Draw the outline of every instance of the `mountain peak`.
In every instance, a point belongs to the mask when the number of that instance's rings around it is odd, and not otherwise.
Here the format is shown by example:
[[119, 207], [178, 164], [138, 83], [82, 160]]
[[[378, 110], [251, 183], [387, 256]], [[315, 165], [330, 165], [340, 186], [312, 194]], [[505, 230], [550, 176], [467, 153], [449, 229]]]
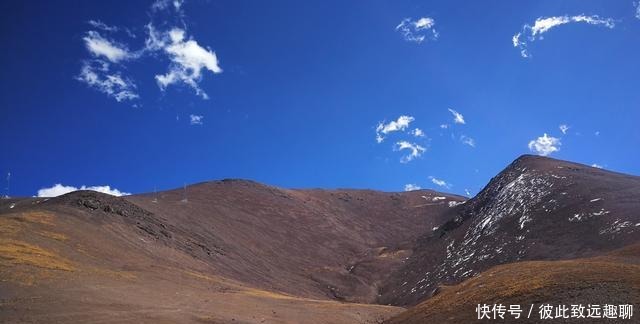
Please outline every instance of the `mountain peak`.
[[498, 264], [528, 260], [586, 257], [621, 247], [633, 241], [640, 226], [640, 219], [636, 211], [640, 206], [636, 197], [640, 196], [640, 178], [606, 171], [576, 163], [538, 156], [524, 155], [515, 160], [491, 180], [479, 194], [465, 203], [454, 208], [455, 217], [422, 238], [421, 244], [402, 271], [411, 274], [402, 276], [406, 289], [398, 289], [399, 282], [389, 282], [383, 290], [380, 302], [403, 305], [410, 304], [433, 295], [441, 284], [455, 284]]

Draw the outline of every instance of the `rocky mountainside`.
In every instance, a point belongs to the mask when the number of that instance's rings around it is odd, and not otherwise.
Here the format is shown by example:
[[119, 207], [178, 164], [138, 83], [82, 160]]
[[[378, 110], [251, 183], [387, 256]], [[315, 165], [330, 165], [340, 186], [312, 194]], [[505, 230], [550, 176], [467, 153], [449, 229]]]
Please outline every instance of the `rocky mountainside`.
[[414, 251], [403, 267], [387, 279], [381, 288], [379, 302], [384, 304], [401, 305], [413, 305], [438, 293], [440, 285], [456, 284], [496, 265], [526, 260], [549, 260], [570, 259], [594, 256], [640, 241], [640, 177], [625, 175], [574, 163], [534, 156], [525, 155], [517, 159], [498, 175], [473, 199], [455, 207], [452, 219], [422, 236]]
[[[572, 309], [581, 306], [585, 308], [592, 306], [602, 309], [607, 305], [613, 305], [620, 311], [620, 305], [634, 305], [634, 309], [640, 302], [640, 244], [634, 244], [596, 257], [550, 261], [526, 261], [503, 264], [491, 268], [454, 286], [441, 286], [438, 294], [385, 321], [384, 324], [407, 324], [440, 323], [459, 324], [496, 321], [520, 323], [545, 323], [549, 322], [574, 323], [638, 323], [635, 313], [632, 317], [623, 319], [621, 312], [617, 311], [615, 317], [605, 318], [601, 310], [598, 318], [580, 318], [572, 314]], [[518, 320], [510, 313], [503, 319], [496, 319], [491, 315], [481, 321], [478, 320], [477, 305], [503, 305], [511, 310], [513, 306], [518, 306], [522, 311]], [[540, 309], [544, 305], [552, 305], [554, 309], [551, 316], [556, 317], [555, 308], [561, 305], [566, 306], [568, 310], [565, 314], [568, 318], [541, 319]], [[589, 311], [584, 309], [583, 316], [589, 316]]]

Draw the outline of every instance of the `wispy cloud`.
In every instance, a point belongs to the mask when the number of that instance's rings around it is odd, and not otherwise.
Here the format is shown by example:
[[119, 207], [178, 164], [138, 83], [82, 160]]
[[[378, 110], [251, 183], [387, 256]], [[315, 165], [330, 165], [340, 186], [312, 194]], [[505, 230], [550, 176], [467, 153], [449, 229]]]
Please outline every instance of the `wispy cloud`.
[[559, 125], [559, 127], [560, 131], [564, 134], [567, 134], [567, 130], [568, 131], [570, 127], [569, 126], [565, 124], [563, 124]]
[[396, 121], [392, 121], [388, 123], [381, 122], [377, 125], [376, 130], [376, 142], [381, 143], [384, 139], [386, 135], [392, 132], [400, 131], [404, 131], [408, 128], [410, 123], [415, 120], [413, 116], [401, 115]]
[[406, 184], [404, 187], [404, 191], [411, 191], [420, 190], [421, 188], [421, 187], [415, 184]]
[[86, 49], [94, 56], [98, 58], [102, 57], [113, 63], [117, 63], [124, 60], [133, 58], [136, 56], [127, 49], [125, 45], [117, 43], [104, 37], [97, 31], [88, 31], [86, 35], [83, 39], [84, 40]]
[[151, 7], [152, 11], [161, 11], [169, 9], [171, 7], [177, 11], [180, 11], [182, 6], [184, 2], [184, 0], [158, 0], [153, 3]]
[[439, 34], [434, 27], [435, 25], [435, 19], [428, 17], [423, 17], [416, 20], [414, 20], [411, 18], [406, 18], [401, 21], [399, 25], [397, 25], [396, 29], [403, 37], [404, 41], [414, 42], [419, 44], [426, 40], [438, 40]]
[[640, 19], [640, 1], [636, 1], [638, 2], [634, 2], [635, 12], [635, 17], [638, 19]]
[[170, 44], [165, 45], [164, 50], [168, 55], [172, 62], [168, 72], [162, 75], [156, 75], [155, 77], [161, 89], [165, 90], [169, 85], [182, 82], [193, 88], [197, 94], [204, 99], [208, 99], [208, 95], [200, 88], [198, 84], [202, 77], [202, 70], [205, 69], [210, 71], [215, 74], [222, 73], [216, 53], [207, 48], [202, 48], [194, 39], [185, 39], [185, 31], [179, 28], [173, 28], [169, 33]]
[[469, 137], [465, 135], [461, 135], [460, 137], [460, 141], [464, 144], [468, 145], [471, 147], [475, 147], [476, 145], [476, 143], [474, 139]]
[[80, 73], [76, 78], [77, 80], [87, 84], [89, 86], [113, 98], [119, 102], [130, 100], [140, 98], [136, 91], [136, 86], [133, 81], [123, 76], [119, 73], [110, 71], [110, 64], [105, 61], [97, 60], [91, 60], [83, 62]]
[[191, 114], [190, 117], [190, 125], [202, 125], [203, 123], [204, 116], [200, 115], [195, 115]]
[[124, 33], [131, 38], [137, 38], [137, 35], [130, 29], [126, 27], [120, 27], [107, 24], [100, 20], [92, 20], [87, 20], [87, 24], [94, 28], [95, 30], [99, 30], [108, 34]]
[[459, 124], [465, 124], [464, 116], [460, 113], [453, 109], [450, 108], [448, 109], [454, 117], [454, 123]]
[[424, 147], [415, 143], [411, 143], [407, 141], [400, 141], [395, 144], [395, 149], [399, 151], [405, 150], [409, 150], [410, 152], [409, 154], [402, 157], [400, 161], [402, 163], [407, 163], [422, 155], [426, 150]]
[[46, 187], [38, 190], [37, 195], [39, 197], [55, 197], [71, 192], [81, 190], [90, 190], [99, 192], [115, 196], [120, 196], [129, 195], [132, 193], [123, 192], [115, 188], [111, 188], [109, 185], [103, 186], [80, 186], [82, 187], [67, 186], [60, 184], [56, 184], [51, 187]]
[[543, 39], [542, 33], [543, 34], [558, 26], [573, 23], [585, 23], [591, 25], [597, 25], [609, 28], [615, 28], [615, 21], [610, 18], [602, 18], [597, 15], [585, 16], [587, 15], [581, 15], [571, 16], [565, 15], [563, 16], [541, 17], [536, 19], [533, 25], [525, 24], [520, 32], [516, 33], [512, 38], [513, 46], [520, 49], [521, 56], [526, 58], [531, 56], [528, 50], [528, 43]]
[[429, 140], [424, 132], [421, 128], [414, 128], [409, 130], [410, 125], [415, 119], [414, 117], [407, 115], [401, 115], [400, 117], [387, 123], [385, 121], [379, 122], [376, 128], [376, 142], [381, 143], [385, 140], [386, 136], [395, 132], [399, 132], [401, 140], [397, 141], [393, 144], [393, 151], [408, 151], [408, 154], [403, 155], [400, 160], [401, 163], [407, 163], [422, 155], [427, 149], [421, 144], [429, 141]]
[[[137, 37], [128, 28], [108, 25], [100, 20], [89, 20], [88, 25], [92, 27], [83, 38], [87, 50], [94, 59], [84, 60], [80, 74], [76, 79], [114, 98], [118, 101], [136, 99], [140, 97], [135, 91], [135, 83], [129, 78], [123, 76], [126, 64], [145, 58], [157, 59], [166, 56], [170, 63], [166, 73], [154, 75], [156, 82], [163, 93], [170, 85], [184, 84], [194, 89], [196, 94], [204, 99], [209, 98], [206, 92], [199, 86], [205, 71], [215, 74], [223, 73], [218, 58], [215, 52], [208, 47], [202, 46], [193, 37], [187, 35], [185, 16], [182, 8], [184, 0], [157, 0], [151, 6], [149, 14], [151, 20], [145, 27], [144, 46], [136, 50], [130, 50], [125, 43], [113, 39], [115, 33], [119, 31], [125, 31], [129, 39]], [[159, 23], [154, 22], [155, 17], [163, 17]], [[164, 27], [158, 30], [156, 24]]]
[[447, 182], [444, 180], [436, 178], [432, 176], [429, 176], [429, 178], [434, 185], [435, 183], [435, 185], [449, 189], [451, 188], [451, 184]]
[[110, 26], [99, 20], [90, 20], [86, 22], [91, 26], [97, 29], [109, 32], [115, 32], [119, 31], [119, 28], [115, 26]]
[[531, 151], [539, 155], [543, 156], [547, 156], [554, 152], [560, 151], [561, 142], [560, 138], [551, 137], [544, 133], [544, 135], [533, 140], [529, 141], [528, 147]]

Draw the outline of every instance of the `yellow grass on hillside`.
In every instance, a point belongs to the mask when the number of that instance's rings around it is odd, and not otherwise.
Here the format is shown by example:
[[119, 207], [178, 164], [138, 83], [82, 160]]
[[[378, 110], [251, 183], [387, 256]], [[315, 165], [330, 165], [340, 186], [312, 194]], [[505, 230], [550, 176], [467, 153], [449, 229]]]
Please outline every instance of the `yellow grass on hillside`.
[[67, 235], [60, 233], [53, 232], [49, 231], [41, 231], [37, 233], [41, 235], [41, 236], [53, 239], [58, 241], [62, 241], [63, 242], [68, 240], [69, 239]]
[[384, 323], [401, 323], [406, 324], [446, 321], [450, 323], [467, 323], [475, 318], [474, 310], [477, 304], [524, 304], [552, 302], [563, 303], [580, 302], [593, 299], [603, 303], [611, 302], [610, 298], [623, 298], [625, 303], [637, 303], [640, 299], [640, 264], [620, 259], [618, 255], [637, 256], [637, 248], [618, 252], [609, 256], [563, 261], [527, 261], [496, 266], [480, 274], [457, 285], [441, 287], [440, 292], [433, 297]]
[[55, 216], [49, 212], [37, 211], [32, 212], [6, 214], [0, 217], [0, 237], [3, 238], [16, 235], [30, 225], [42, 225], [51, 226], [55, 225]]
[[35, 245], [20, 241], [3, 239], [4, 240], [0, 240], [0, 266], [5, 267], [13, 265], [28, 265], [53, 270], [73, 271], [76, 269], [72, 266], [71, 262], [51, 251], [45, 250]]
[[19, 219], [27, 221], [32, 223], [36, 223], [48, 225], [54, 225], [55, 217], [52, 213], [47, 212], [43, 211], [35, 211], [31, 212], [21, 213]]

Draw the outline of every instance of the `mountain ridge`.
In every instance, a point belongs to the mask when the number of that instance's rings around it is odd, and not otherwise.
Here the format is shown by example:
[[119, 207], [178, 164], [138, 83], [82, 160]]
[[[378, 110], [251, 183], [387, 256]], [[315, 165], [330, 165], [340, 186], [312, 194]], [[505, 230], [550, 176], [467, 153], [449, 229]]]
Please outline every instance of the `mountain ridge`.
[[[640, 222], [640, 218], [634, 211], [640, 208], [640, 177], [625, 175], [566, 161], [530, 156], [523, 156], [515, 160], [489, 182], [480, 193], [455, 209], [456, 215], [435, 232], [423, 234], [417, 249], [405, 267], [388, 282], [379, 301], [383, 304], [412, 305], [437, 293], [439, 285], [457, 283], [495, 265], [522, 260], [548, 260], [591, 256], [638, 241], [636, 224]], [[397, 289], [402, 285], [411, 287], [410, 291]]]
[[[264, 321], [299, 323], [377, 323], [390, 318], [419, 322], [425, 317], [432, 320], [452, 315], [444, 307], [438, 315], [428, 311], [451, 286], [463, 295], [470, 292], [461, 288], [478, 284], [500, 287], [504, 282], [485, 281], [494, 268], [506, 282], [516, 273], [531, 275], [525, 262], [548, 262], [549, 268], [565, 272], [561, 262], [603, 257], [616, 268], [618, 262], [634, 260], [635, 254], [609, 256], [612, 252], [640, 243], [640, 220], [635, 212], [640, 208], [640, 177], [625, 175], [570, 162], [523, 155], [512, 162], [471, 199], [430, 190], [399, 192], [351, 189], [285, 189], [248, 180], [229, 179], [203, 182], [172, 190], [119, 197], [88, 191], [79, 191], [53, 198], [31, 198], [0, 200], [0, 289], [3, 300], [13, 300], [0, 309], [0, 319], [69, 322], [81, 322], [110, 318], [119, 322], [174, 322], [257, 323]], [[518, 300], [530, 298], [532, 292], [522, 290]], [[42, 300], [28, 299], [38, 294]]]

